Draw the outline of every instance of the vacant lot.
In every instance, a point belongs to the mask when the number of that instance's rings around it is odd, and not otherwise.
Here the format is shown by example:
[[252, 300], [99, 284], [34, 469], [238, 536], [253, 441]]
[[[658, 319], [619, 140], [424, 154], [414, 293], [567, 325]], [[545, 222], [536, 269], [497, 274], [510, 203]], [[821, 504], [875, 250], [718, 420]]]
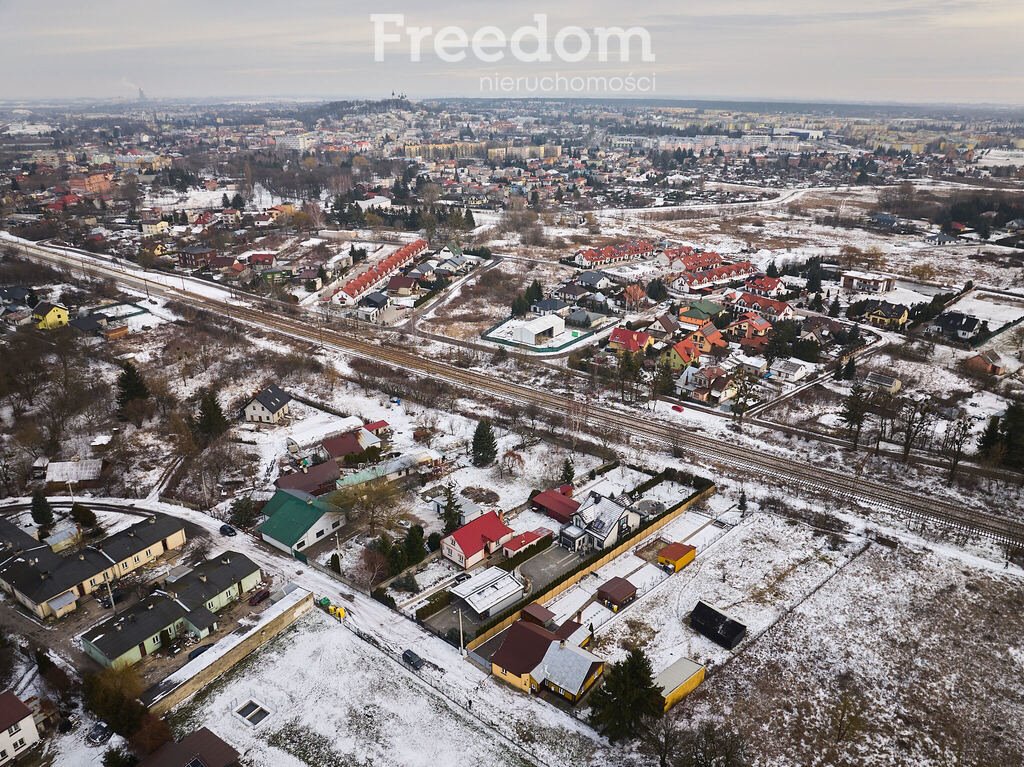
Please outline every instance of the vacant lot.
[[1018, 765], [1024, 763], [1024, 702], [1019, 681], [1024, 661], [1024, 584], [1018, 570], [1012, 574], [971, 566], [938, 552], [874, 544], [751, 646], [710, 676], [700, 690], [679, 707], [686, 717], [727, 717], [748, 736], [757, 765]]

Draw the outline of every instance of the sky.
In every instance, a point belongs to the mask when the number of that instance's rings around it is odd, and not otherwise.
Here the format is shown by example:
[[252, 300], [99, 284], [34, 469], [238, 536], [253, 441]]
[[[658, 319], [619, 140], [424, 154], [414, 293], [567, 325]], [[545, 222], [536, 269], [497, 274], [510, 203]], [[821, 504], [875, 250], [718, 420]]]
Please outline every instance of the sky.
[[[572, 0], [543, 4], [456, 0], [360, 3], [349, 0], [292, 0], [270, 3], [259, 0], [177, 0], [173, 3], [148, 0], [49, 0], [45, 3], [0, 0], [0, 99], [135, 98], [140, 87], [152, 98], [381, 98], [397, 91], [415, 99], [436, 97], [547, 96], [767, 99], [814, 101], [1024, 105], [1024, 57], [1019, 33], [1024, 27], [1024, 2], [1017, 0], [648, 0], [642, 3], [605, 0]], [[441, 28], [456, 25], [469, 40], [489, 26], [508, 40], [521, 27], [536, 27], [535, 14], [546, 14], [548, 62], [517, 60], [506, 44], [501, 62], [482, 61], [469, 46], [460, 62], [443, 61], [434, 46]], [[596, 27], [642, 28], [649, 37], [653, 61], [644, 61], [638, 35], [628, 47], [629, 61], [622, 62], [613, 43], [609, 62], [600, 60]], [[373, 13], [402, 14], [405, 26], [381, 21], [381, 28], [400, 37], [382, 46], [382, 61], [375, 60]], [[561, 32], [569, 55], [589, 41], [591, 53], [580, 61], [560, 60], [553, 43]], [[419, 61], [411, 61], [409, 27], [430, 27]], [[455, 53], [460, 31], [448, 31], [453, 47], [440, 49]], [[523, 50], [532, 51], [536, 35], [525, 35]], [[492, 56], [499, 46], [482, 48]]]

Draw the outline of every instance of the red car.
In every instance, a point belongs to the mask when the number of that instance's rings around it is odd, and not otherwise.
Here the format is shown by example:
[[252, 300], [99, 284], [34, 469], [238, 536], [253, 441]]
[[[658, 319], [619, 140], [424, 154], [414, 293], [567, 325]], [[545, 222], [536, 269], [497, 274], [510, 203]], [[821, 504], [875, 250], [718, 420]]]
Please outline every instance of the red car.
[[676, 404], [671, 406], [671, 409], [677, 412], [684, 412], [684, 408], [682, 405]]
[[250, 606], [254, 606], [258, 605], [270, 597], [271, 592], [267, 589], [261, 589], [253, 594], [249, 599], [248, 602]]

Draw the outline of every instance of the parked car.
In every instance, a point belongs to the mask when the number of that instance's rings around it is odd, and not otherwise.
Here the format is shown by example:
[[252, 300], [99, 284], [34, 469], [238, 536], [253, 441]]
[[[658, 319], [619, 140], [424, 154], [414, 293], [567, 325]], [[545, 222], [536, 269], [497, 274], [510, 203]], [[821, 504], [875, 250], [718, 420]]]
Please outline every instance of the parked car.
[[405, 663], [415, 670], [419, 670], [424, 666], [425, 662], [421, 657], [411, 650], [408, 649], [403, 652], [402, 658]]
[[220, 533], [225, 536], [232, 537], [237, 535], [237, 530], [229, 524], [223, 524], [220, 528]]
[[[127, 595], [121, 590], [113, 590], [112, 592], [106, 593], [102, 593], [96, 598], [103, 608], [110, 609], [116, 604], [123, 602]], [[113, 598], [111, 601], [111, 595]]]
[[269, 589], [264, 588], [257, 591], [249, 598], [248, 602], [250, 606], [254, 606], [258, 605], [270, 597], [271, 593]]
[[86, 738], [88, 744], [94, 746], [99, 746], [105, 744], [111, 739], [113, 732], [112, 728], [104, 722], [97, 722], [90, 730]]
[[206, 645], [202, 645], [195, 648], [188, 653], [188, 659], [192, 660], [198, 657], [213, 646], [208, 644]]
[[678, 412], [684, 412], [684, 408], [682, 405], [676, 404], [672, 406], [672, 410]]
[[469, 573], [464, 572], [456, 575], [454, 579], [454, 583], [458, 584], [462, 583], [472, 577]]

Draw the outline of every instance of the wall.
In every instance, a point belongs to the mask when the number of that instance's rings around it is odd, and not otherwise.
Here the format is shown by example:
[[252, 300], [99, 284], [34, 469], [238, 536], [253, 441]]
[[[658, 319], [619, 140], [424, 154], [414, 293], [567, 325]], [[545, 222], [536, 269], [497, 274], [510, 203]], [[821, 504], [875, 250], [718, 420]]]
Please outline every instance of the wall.
[[149, 707], [150, 711], [159, 716], [166, 714], [171, 709], [196, 693], [233, 668], [237, 663], [285, 630], [300, 617], [313, 608], [313, 593], [308, 593], [305, 597], [288, 610], [262, 626], [260, 630], [247, 637], [199, 673], [154, 702]]
[[[545, 592], [532, 595], [532, 601], [544, 604], [576, 584], [585, 577], [599, 569], [611, 561], [653, 535], [688, 509], [712, 496], [718, 488], [712, 485], [664, 515], [642, 531], [639, 535], [630, 539], [616, 547], [591, 564]], [[520, 610], [467, 644], [467, 649], [474, 650], [509, 627], [520, 617]]]
[[[333, 532], [340, 529], [344, 522], [343, 515], [329, 512], [323, 514], [317, 522], [295, 543], [294, 548], [299, 551], [303, 551], [310, 546], [318, 542], [329, 538]], [[316, 534], [323, 533], [318, 537]]]
[[705, 677], [706, 669], [702, 667], [699, 672], [696, 673], [665, 697], [664, 711], [666, 712], [670, 709], [686, 696], [699, 686]]

